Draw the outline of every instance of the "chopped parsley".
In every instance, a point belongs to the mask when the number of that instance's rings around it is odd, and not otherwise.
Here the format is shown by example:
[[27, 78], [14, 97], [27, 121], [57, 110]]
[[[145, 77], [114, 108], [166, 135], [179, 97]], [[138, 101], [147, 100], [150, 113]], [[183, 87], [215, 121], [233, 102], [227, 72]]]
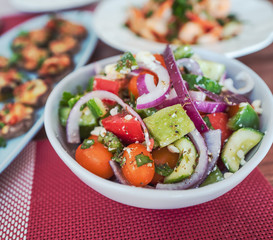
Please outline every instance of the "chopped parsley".
[[60, 102], [60, 105], [63, 106], [69, 106], [68, 103], [69, 100], [75, 97], [76, 96], [69, 92], [63, 92], [62, 98]]
[[87, 149], [91, 147], [93, 144], [94, 146], [95, 141], [92, 139], [85, 139], [82, 144], [81, 147], [81, 149]]
[[211, 129], [215, 129], [213, 128], [208, 116], [204, 116], [203, 119], [208, 127]]
[[118, 60], [116, 67], [116, 71], [121, 72], [122, 70], [131, 69], [135, 69], [137, 67], [137, 63], [133, 55], [129, 52], [125, 52], [121, 57], [120, 60]]
[[149, 11], [145, 14], [145, 16], [146, 18], [150, 18], [153, 14], [155, 12], [151, 10]]
[[103, 138], [100, 134], [98, 137], [98, 141], [106, 146], [110, 152], [115, 153], [120, 153], [122, 150], [124, 146], [123, 145], [117, 136], [115, 135], [111, 132], [107, 131], [104, 137]]
[[0, 129], [2, 129], [5, 125], [5, 123], [1, 122], [0, 123]]
[[23, 30], [19, 32], [18, 37], [27, 37], [29, 34], [29, 32]]
[[162, 176], [169, 176], [173, 171], [173, 170], [166, 162], [165, 164], [155, 165], [155, 172]]
[[137, 166], [140, 167], [148, 163], [152, 163], [153, 162], [149, 157], [144, 155], [144, 154], [141, 153], [141, 154], [136, 155], [135, 158]]

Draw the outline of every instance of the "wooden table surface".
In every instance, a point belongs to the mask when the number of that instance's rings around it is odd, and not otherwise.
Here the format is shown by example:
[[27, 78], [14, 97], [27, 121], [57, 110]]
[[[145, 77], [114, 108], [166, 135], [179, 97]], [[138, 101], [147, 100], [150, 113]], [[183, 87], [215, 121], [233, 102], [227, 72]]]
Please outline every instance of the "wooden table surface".
[[[267, 84], [273, 93], [273, 43], [271, 45], [264, 49], [258, 52], [239, 58], [240, 62], [241, 61], [255, 71]], [[100, 41], [98, 41], [96, 48], [92, 56], [89, 61], [90, 63], [101, 59], [122, 53], [115, 49], [114, 49]], [[266, 178], [271, 184], [273, 187], [273, 145], [270, 150], [258, 167]], [[37, 139], [42, 139], [46, 137], [45, 131], [43, 127], [34, 138]]]

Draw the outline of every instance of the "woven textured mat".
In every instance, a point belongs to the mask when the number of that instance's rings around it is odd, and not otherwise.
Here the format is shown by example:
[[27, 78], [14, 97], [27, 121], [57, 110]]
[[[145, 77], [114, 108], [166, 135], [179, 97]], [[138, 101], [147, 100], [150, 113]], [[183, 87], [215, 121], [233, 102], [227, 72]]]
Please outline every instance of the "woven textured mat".
[[273, 239], [273, 189], [267, 181], [257, 169], [236, 188], [216, 200], [196, 206], [182, 209], [170, 210], [148, 210], [127, 206], [110, 200], [96, 192], [80, 181], [64, 164], [56, 154], [48, 141], [39, 141], [37, 145], [33, 188], [30, 209], [28, 233], [27, 239], [89, 239], [184, 239]]

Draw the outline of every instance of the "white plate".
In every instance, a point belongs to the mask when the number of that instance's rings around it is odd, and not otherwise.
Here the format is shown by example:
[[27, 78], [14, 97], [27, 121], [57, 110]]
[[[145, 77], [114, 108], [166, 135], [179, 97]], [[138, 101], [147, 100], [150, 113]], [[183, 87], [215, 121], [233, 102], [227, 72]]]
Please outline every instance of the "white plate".
[[[72, 11], [59, 14], [62, 18], [81, 24], [87, 28], [88, 34], [85, 40], [81, 44], [81, 49], [74, 57], [75, 69], [76, 69], [84, 65], [89, 59], [94, 49], [97, 42], [97, 38], [92, 28], [91, 24], [92, 20], [92, 16], [91, 12], [85, 11]], [[35, 122], [31, 129], [26, 133], [16, 138], [7, 141], [7, 148], [0, 148], [0, 173], [5, 169], [20, 152], [38, 131], [42, 127], [43, 123], [44, 106], [35, 112]], [[0, 41], [0, 54], [7, 57], [11, 56], [12, 52], [10, 48], [10, 45], [12, 41], [19, 32], [23, 30], [28, 31], [44, 27], [46, 23], [50, 17], [49, 15], [41, 15], [43, 16], [36, 17], [17, 26], [1, 36]], [[3, 105], [0, 101], [0, 110]], [[33, 74], [29, 75], [34, 78]]]
[[74, 8], [83, 6], [97, 1], [95, 0], [10, 0], [11, 4], [17, 9], [21, 11], [28, 12], [39, 12], [56, 11], [66, 9]]
[[[209, 50], [224, 54], [229, 57], [237, 57], [249, 54], [262, 49], [272, 43], [273, 39], [273, 4], [265, 0], [251, 0], [247, 1], [243, 0], [232, 0], [232, 8], [231, 13], [234, 13], [243, 22], [244, 26], [242, 33], [240, 35], [229, 40], [225, 40], [215, 44], [209, 45], [198, 45]], [[98, 36], [105, 42], [111, 46], [120, 50], [135, 52], [142, 50], [147, 50], [155, 52], [161, 52], [165, 48], [165, 44], [151, 41], [137, 36], [127, 28], [123, 26], [127, 18], [127, 9], [131, 6], [141, 6], [148, 0], [105, 0], [98, 5], [94, 14], [94, 28]]]

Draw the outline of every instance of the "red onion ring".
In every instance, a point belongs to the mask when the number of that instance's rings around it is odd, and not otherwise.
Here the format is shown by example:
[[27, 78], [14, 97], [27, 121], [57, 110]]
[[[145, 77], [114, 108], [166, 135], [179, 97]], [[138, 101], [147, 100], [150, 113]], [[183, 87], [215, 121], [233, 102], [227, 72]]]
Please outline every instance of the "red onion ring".
[[126, 178], [124, 176], [122, 172], [121, 168], [118, 163], [112, 160], [110, 160], [109, 163], [117, 180], [120, 183], [126, 185], [130, 185]]
[[186, 68], [189, 72], [196, 75], [200, 75], [203, 76], [203, 73], [201, 69], [199, 64], [193, 59], [189, 58], [184, 58], [177, 60], [176, 63], [179, 68], [181, 65]]
[[154, 76], [153, 76], [150, 74], [140, 74], [138, 77], [137, 82], [137, 86], [138, 92], [140, 96], [144, 94], [147, 94], [154, 90], [156, 87], [156, 86], [154, 82]]
[[227, 106], [227, 104], [223, 102], [219, 102], [201, 101], [194, 101], [195, 106], [197, 109], [199, 111], [203, 113], [211, 113], [224, 112], [226, 110]]
[[[153, 91], [146, 94], [141, 95], [138, 99], [137, 97], [137, 103], [136, 108], [138, 109], [142, 109], [154, 107], [160, 104], [166, 99], [166, 95], [169, 93], [170, 89], [170, 77], [167, 70], [160, 64], [156, 63], [155, 62], [155, 66], [152, 70], [147, 67], [146, 68], [157, 74], [158, 78], [158, 83], [156, 87]], [[142, 67], [140, 64], [138, 66]]]
[[156, 189], [171, 190], [182, 190], [187, 189], [191, 187], [200, 182], [207, 171], [208, 163], [208, 158], [207, 147], [205, 143], [204, 139], [200, 133], [199, 133], [196, 129], [189, 133], [188, 134], [188, 135], [194, 144], [199, 154], [199, 156], [198, 163], [193, 174], [188, 178], [180, 182], [171, 184], [165, 184], [159, 183], [156, 185]]
[[211, 172], [215, 166], [219, 157], [221, 150], [221, 130], [219, 129], [215, 130], [211, 130], [203, 134], [208, 150], [212, 157], [208, 163], [207, 171], [202, 178], [199, 183], [194, 186], [197, 187], [207, 178], [207, 177]]
[[173, 53], [169, 45], [168, 44], [163, 54], [165, 62], [165, 63], [171, 79], [172, 79], [173, 86], [177, 94], [179, 102], [180, 102], [183, 107], [186, 111], [187, 114], [191, 119], [195, 125], [195, 126], [201, 133], [204, 132], [208, 131], [209, 129], [201, 116], [192, 101], [189, 96], [189, 93], [183, 81], [183, 79], [177, 66], [175, 60]]
[[99, 98], [100, 99], [106, 99], [111, 100], [116, 102], [123, 107], [126, 111], [132, 115], [137, 118], [141, 125], [143, 130], [146, 143], [148, 152], [149, 151], [151, 151], [153, 147], [154, 141], [150, 137], [148, 130], [142, 119], [130, 106], [123, 102], [123, 100], [116, 95], [110, 92], [101, 90], [96, 90], [98, 91], [93, 91], [88, 93], [79, 99], [75, 105], [73, 107], [70, 112], [67, 122], [66, 130], [67, 138], [67, 142], [70, 143], [80, 143], [79, 126], [79, 120], [81, 116], [82, 112], [80, 110], [81, 106], [87, 102], [89, 100], [95, 97]]

